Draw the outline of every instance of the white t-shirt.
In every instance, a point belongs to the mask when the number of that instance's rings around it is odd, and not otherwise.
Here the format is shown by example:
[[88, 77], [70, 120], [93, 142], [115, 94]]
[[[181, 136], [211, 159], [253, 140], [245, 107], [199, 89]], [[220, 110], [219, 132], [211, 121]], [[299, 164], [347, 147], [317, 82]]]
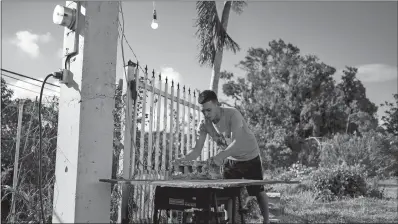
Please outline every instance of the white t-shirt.
[[228, 159], [240, 161], [247, 161], [253, 159], [259, 155], [259, 149], [257, 141], [252, 131], [249, 129], [247, 124], [240, 112], [236, 108], [230, 107], [221, 107], [221, 117], [218, 123], [214, 124], [209, 120], [202, 120], [197, 129], [198, 133], [203, 132], [209, 134], [212, 138], [219, 146], [222, 145], [225, 149], [232, 141], [236, 140], [237, 148], [238, 148], [233, 155], [231, 155]]

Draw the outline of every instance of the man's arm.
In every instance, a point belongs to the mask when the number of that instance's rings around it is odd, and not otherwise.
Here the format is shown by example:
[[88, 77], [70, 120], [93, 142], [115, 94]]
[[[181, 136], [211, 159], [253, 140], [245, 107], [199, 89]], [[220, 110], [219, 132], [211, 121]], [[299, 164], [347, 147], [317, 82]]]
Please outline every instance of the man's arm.
[[200, 123], [196, 133], [198, 133], [196, 136], [195, 146], [185, 157], [180, 159], [180, 160], [184, 161], [188, 161], [197, 159], [201, 154], [206, 138], [207, 133], [205, 123], [205, 121], [201, 121], [201, 123]]
[[243, 117], [239, 112], [234, 114], [231, 118], [231, 138], [234, 140], [226, 147], [227, 148], [216, 155], [218, 158], [222, 160], [230, 156], [233, 156], [235, 152], [236, 151], [243, 147], [242, 144], [241, 135], [242, 137], [244, 130], [243, 121]]
[[201, 152], [203, 148], [205, 141], [207, 133], [205, 132], [200, 132], [199, 136], [196, 140], [195, 147], [183, 158], [180, 160], [189, 161], [194, 160], [198, 158], [201, 154]]

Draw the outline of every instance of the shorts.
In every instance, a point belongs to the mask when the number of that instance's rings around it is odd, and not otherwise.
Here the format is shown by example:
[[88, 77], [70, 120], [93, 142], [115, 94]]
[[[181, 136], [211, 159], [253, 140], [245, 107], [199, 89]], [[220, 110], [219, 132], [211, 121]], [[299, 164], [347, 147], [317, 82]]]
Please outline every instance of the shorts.
[[[260, 156], [258, 156], [252, 160], [246, 161], [241, 161], [229, 160], [228, 158], [224, 165], [223, 170], [223, 179], [244, 179], [259, 180], [263, 180], [263, 171]], [[250, 196], [257, 196], [260, 192], [264, 191], [264, 185], [253, 185], [251, 186], [246, 186], [247, 191]]]

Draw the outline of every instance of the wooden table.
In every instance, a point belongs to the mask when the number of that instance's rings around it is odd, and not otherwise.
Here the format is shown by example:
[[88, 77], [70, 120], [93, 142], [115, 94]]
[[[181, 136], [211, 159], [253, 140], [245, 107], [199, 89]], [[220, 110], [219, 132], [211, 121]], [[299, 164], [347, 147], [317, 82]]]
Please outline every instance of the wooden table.
[[[101, 179], [102, 182], [117, 183], [125, 183], [135, 185], [149, 184], [156, 186], [155, 192], [153, 222], [158, 224], [159, 220], [159, 215], [161, 210], [182, 210], [194, 208], [203, 209], [205, 210], [207, 214], [204, 218], [205, 223], [209, 223], [211, 219], [211, 207], [217, 212], [218, 204], [217, 199], [221, 197], [232, 198], [233, 204], [231, 222], [235, 223], [236, 198], [238, 199], [239, 209], [242, 209], [242, 200], [240, 196], [240, 188], [252, 185], [260, 185], [284, 183], [300, 183], [298, 182], [290, 181], [290, 182], [274, 180], [257, 180], [235, 179], [202, 180], [125, 180]], [[241, 222], [244, 222], [242, 213], [241, 215]], [[216, 223], [219, 223], [218, 218], [215, 218]]]

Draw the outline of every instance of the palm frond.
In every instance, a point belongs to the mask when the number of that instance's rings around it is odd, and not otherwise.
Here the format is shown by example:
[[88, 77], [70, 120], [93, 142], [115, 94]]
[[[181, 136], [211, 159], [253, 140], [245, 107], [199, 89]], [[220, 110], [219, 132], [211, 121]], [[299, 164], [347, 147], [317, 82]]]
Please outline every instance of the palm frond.
[[223, 27], [221, 23], [220, 19], [217, 13], [216, 5], [215, 1], [197, 1], [196, 5], [197, 13], [197, 19], [194, 26], [198, 28], [195, 34], [199, 40], [199, 45], [200, 51], [198, 56], [198, 60], [201, 65], [206, 64], [211, 66], [213, 64], [215, 56], [217, 50], [221, 50], [225, 47], [227, 50], [231, 50], [235, 53], [240, 50], [239, 45], [231, 38]]

